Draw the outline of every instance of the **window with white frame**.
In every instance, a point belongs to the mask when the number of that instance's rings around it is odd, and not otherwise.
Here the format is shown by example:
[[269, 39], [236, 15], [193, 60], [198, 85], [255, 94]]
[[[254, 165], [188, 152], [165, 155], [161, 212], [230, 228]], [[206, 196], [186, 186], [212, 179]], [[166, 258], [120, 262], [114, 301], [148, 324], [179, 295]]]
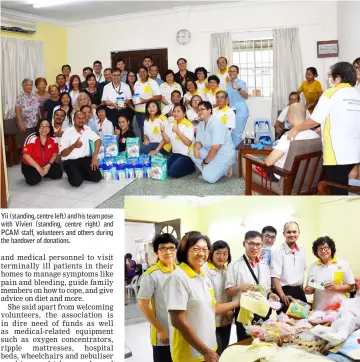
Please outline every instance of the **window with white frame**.
[[273, 89], [273, 38], [262, 38], [260, 39], [254, 39], [237, 41], [233, 41], [233, 64], [237, 65], [240, 69], [239, 77], [246, 82], [249, 92], [250, 97], [271, 97]]

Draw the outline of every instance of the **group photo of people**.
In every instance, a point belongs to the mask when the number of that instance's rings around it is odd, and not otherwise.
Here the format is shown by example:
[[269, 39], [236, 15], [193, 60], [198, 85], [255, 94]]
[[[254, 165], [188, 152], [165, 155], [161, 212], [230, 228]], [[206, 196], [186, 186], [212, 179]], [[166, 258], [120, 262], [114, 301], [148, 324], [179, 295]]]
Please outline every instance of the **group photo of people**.
[[[359, 314], [355, 313], [353, 328], [346, 336], [347, 326], [340, 332], [335, 327], [348, 303], [359, 309], [360, 293], [360, 280], [355, 259], [348, 260], [339, 249], [344, 241], [331, 235], [314, 233], [317, 237], [309, 240], [308, 225], [297, 221], [288, 221], [281, 228], [266, 224], [258, 230], [244, 229], [243, 237], [236, 237], [236, 232], [223, 229], [224, 239], [214, 239], [199, 231], [188, 231], [179, 235], [177, 230], [168, 234], [169, 229], [163, 228], [164, 232], [156, 233], [146, 248], [145, 260], [141, 264], [141, 248], [137, 247], [137, 253], [125, 255], [125, 315], [130, 312], [132, 298], [128, 288], [136, 288], [137, 307], [144, 319], [150, 324], [148, 338], [153, 350], [153, 361], [173, 361], [177, 362], [194, 361], [222, 361], [221, 356], [226, 356], [225, 350], [236, 344], [251, 343], [257, 337], [263, 342], [302, 346], [301, 338], [307, 338], [313, 333], [318, 337], [317, 328], [327, 324], [328, 335], [324, 332], [322, 343], [313, 336], [310, 342], [318, 345], [317, 353], [327, 356], [334, 345], [335, 336], [341, 335], [343, 343], [360, 325]], [[131, 237], [135, 237], [131, 228], [125, 225], [126, 239], [125, 248], [130, 247]], [[139, 224], [139, 232], [147, 241], [149, 233]], [[138, 205], [129, 197], [129, 216], [133, 215], [132, 205]], [[282, 323], [289, 323], [294, 329], [284, 332]], [[261, 315], [260, 301], [265, 304], [265, 311]], [[218, 214], [223, 212], [225, 206], [219, 206]], [[172, 206], [168, 204], [168, 212], [172, 214]], [[255, 206], [249, 209], [250, 214], [254, 213]], [[279, 206], [273, 212], [279, 216]], [[216, 235], [223, 234], [217, 229]], [[232, 235], [228, 240], [225, 235]]]
[[[199, 181], [213, 184], [224, 178], [238, 177], [232, 173], [237, 166], [242, 167], [244, 178], [246, 166], [244, 157], [239, 163], [239, 153], [249, 115], [247, 85], [241, 78], [241, 69], [223, 57], [217, 58], [217, 74], [210, 74], [202, 65], [190, 72], [185, 57], [177, 60], [177, 70], [168, 70], [162, 75], [151, 56], [145, 56], [141, 68], [129, 70], [124, 59], [118, 58], [114, 68], [104, 68], [101, 62], [97, 60], [90, 66], [84, 67], [82, 77], [72, 73], [70, 64], [63, 65], [58, 76], [53, 81], [42, 78], [22, 80], [22, 91], [17, 97], [15, 110], [17, 125], [21, 136], [25, 137], [21, 157], [21, 171], [28, 185], [37, 185], [43, 178], [58, 179], [65, 173], [70, 186], [79, 187], [83, 181], [98, 182], [103, 178], [99, 165], [101, 161], [99, 154], [103, 137], [109, 135], [116, 136], [118, 152], [125, 152], [127, 138], [140, 138], [140, 153], [151, 157], [161, 154], [166, 160], [168, 178], [181, 178], [197, 171]], [[278, 119], [271, 121], [271, 151], [265, 159], [265, 165], [283, 168], [293, 140], [322, 139], [324, 176], [328, 182], [347, 185], [349, 180], [359, 180], [360, 146], [360, 125], [358, 121], [360, 109], [360, 57], [351, 63], [341, 62], [332, 65], [328, 74], [330, 88], [325, 90], [317, 79], [317, 68], [307, 67], [304, 82], [288, 96], [288, 104], [279, 114]], [[280, 176], [274, 172], [253, 166], [251, 171], [279, 184]], [[332, 194], [348, 194], [348, 189], [332, 187]], [[301, 102], [301, 94], [306, 102]], [[347, 107], [350, 98], [351, 107]]]

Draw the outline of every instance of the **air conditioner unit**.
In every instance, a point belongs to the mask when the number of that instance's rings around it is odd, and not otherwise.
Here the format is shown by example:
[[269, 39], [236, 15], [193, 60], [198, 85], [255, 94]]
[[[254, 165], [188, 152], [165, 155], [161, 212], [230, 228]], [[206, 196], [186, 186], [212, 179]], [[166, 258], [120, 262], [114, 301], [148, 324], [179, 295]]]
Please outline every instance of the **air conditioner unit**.
[[3, 15], [2, 17], [1, 15], [1, 31], [5, 31], [28, 34], [34, 34], [36, 31], [36, 26], [35, 22], [24, 20]]

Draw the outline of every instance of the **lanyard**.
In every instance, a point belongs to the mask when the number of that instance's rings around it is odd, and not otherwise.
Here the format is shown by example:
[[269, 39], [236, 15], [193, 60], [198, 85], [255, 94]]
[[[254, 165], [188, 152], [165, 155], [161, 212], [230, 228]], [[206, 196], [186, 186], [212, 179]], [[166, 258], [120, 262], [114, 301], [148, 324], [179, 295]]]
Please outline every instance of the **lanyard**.
[[243, 257], [247, 266], [253, 277], [257, 285], [259, 285], [260, 273], [259, 265], [257, 262], [258, 279], [256, 276], [254, 272], [252, 267], [251, 267], [247, 258], [245, 254], [244, 253]]
[[121, 90], [121, 81], [118, 88], [118, 90], [116, 89], [113, 82], [112, 83], [113, 89], [115, 90], [118, 95], [124, 94], [122, 93], [124, 92], [120, 92]]

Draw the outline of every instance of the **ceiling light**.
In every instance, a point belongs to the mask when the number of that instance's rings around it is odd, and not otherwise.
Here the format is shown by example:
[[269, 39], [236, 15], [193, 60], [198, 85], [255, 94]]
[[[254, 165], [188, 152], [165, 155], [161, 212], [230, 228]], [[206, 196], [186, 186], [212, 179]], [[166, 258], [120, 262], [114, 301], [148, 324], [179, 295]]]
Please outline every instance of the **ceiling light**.
[[28, 0], [27, 3], [31, 5], [35, 8], [53, 7], [54, 6], [64, 5], [72, 3], [77, 3], [85, 1], [83, 0]]

